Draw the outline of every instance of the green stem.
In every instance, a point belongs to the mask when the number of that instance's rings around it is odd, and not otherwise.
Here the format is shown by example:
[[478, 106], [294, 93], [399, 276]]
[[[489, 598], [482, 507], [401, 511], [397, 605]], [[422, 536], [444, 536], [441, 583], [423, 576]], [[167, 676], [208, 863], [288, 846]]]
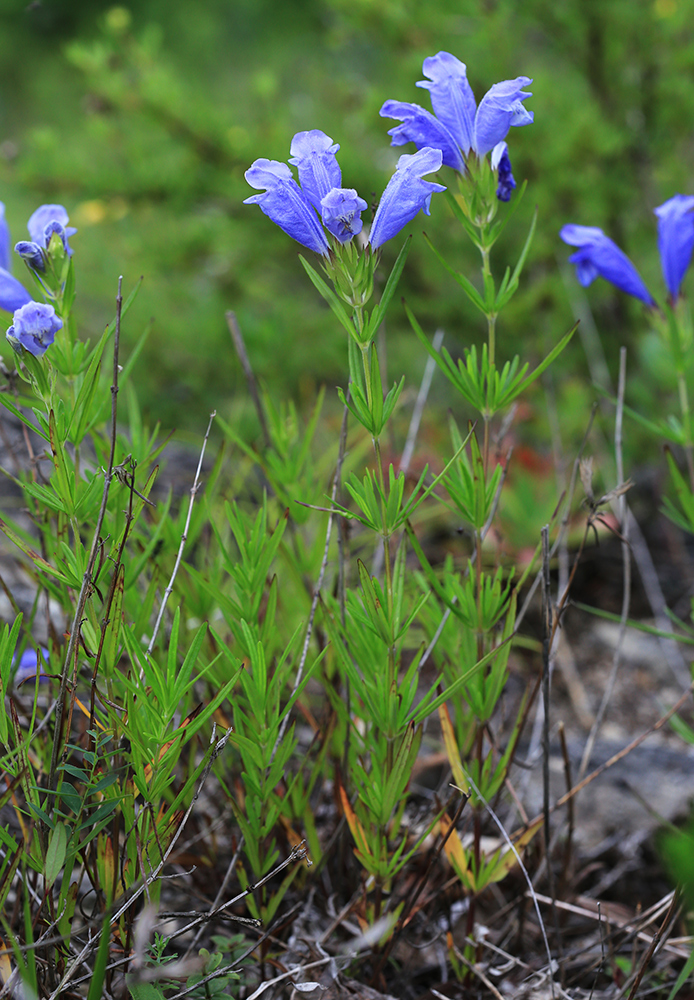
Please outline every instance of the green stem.
[[[495, 335], [496, 313], [489, 313], [487, 317], [488, 323], [488, 348], [490, 368], [494, 366], [495, 360]], [[487, 283], [491, 276], [490, 255], [490, 248], [484, 244], [484, 233], [481, 231], [482, 248], [481, 246], [482, 263], [483, 285], [486, 294]]]
[[[386, 592], [387, 596], [389, 616], [392, 612], [393, 604], [392, 579], [392, 572], [390, 562], [390, 537], [386, 532], [386, 523], [385, 482], [379, 437], [373, 435], [372, 439], [376, 461], [376, 468], [381, 500], [381, 510], [383, 534]], [[367, 395], [367, 400], [370, 411], [373, 411], [373, 389], [371, 381], [371, 367], [369, 357], [369, 347], [362, 348], [362, 359]], [[376, 350], [372, 343], [370, 350]]]
[[[375, 454], [377, 479], [379, 488], [384, 559], [384, 577], [388, 620], [392, 623], [394, 602], [390, 542], [390, 536], [387, 529], [386, 492], [385, 479], [379, 437], [374, 435], [372, 439]], [[395, 734], [395, 717], [397, 710], [397, 681], [394, 642], [392, 640], [388, 646], [387, 663], [388, 720], [389, 738]], [[372, 343], [361, 347], [362, 362], [368, 406], [371, 413], [373, 413], [373, 386], [371, 376], [371, 351], [375, 351], [375, 347]], [[392, 766], [392, 748], [389, 741], [388, 748], [387, 773], [390, 773]], [[355, 310], [355, 322], [357, 322], [357, 310]]]
[[690, 487], [694, 495], [694, 460], [691, 430], [691, 420], [687, 388], [684, 373], [680, 370], [677, 375], [678, 381], [678, 388], [685, 440], [685, 451], [690, 481]]

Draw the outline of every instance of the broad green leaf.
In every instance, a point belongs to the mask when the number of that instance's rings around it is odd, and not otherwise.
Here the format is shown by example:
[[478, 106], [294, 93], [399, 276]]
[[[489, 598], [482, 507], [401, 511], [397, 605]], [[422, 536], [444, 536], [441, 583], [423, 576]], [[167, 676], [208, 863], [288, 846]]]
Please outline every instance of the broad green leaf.
[[46, 852], [44, 875], [48, 886], [52, 886], [60, 874], [62, 870], [66, 855], [67, 845], [67, 837], [68, 831], [66, 826], [63, 822], [57, 821], [51, 833], [50, 838]]

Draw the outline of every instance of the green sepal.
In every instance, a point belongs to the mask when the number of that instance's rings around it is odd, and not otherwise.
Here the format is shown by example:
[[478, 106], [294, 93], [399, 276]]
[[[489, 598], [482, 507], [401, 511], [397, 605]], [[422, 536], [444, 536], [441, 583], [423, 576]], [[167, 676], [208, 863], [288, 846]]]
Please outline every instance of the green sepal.
[[373, 310], [363, 333], [362, 343], [368, 343], [372, 341], [385, 317], [386, 312], [395, 291], [405, 265], [413, 236], [409, 235], [400, 251], [387, 281], [379, 303]]
[[339, 297], [323, 280], [317, 272], [302, 255], [298, 255], [301, 263], [313, 284], [321, 295], [330, 306], [333, 312], [350, 336], [359, 342], [359, 337], [352, 320]]

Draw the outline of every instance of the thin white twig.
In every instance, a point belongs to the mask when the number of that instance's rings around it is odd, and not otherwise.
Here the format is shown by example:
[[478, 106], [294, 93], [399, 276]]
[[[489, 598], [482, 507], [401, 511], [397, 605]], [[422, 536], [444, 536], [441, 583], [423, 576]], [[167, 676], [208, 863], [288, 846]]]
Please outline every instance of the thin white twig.
[[[293, 968], [271, 980], [263, 982], [259, 986], [247, 1000], [255, 1000], [264, 993], [266, 989], [279, 983], [292, 976], [296, 976], [310, 969], [322, 966], [327, 964], [333, 959], [331, 955], [311, 963]], [[170, 1000], [178, 1000], [183, 994], [178, 994]]]
[[[436, 365], [436, 361], [432, 356], [428, 355], [423, 377], [412, 414], [405, 445], [400, 462], [400, 471], [405, 473], [408, 471], [420, 425], [423, 412], [430, 389]], [[433, 350], [439, 353], [444, 337], [444, 331], [439, 328], [435, 333], [432, 343]]]
[[552, 995], [554, 995], [553, 969], [554, 965], [544, 923], [541, 914], [538, 899], [531, 880], [518, 851], [509, 836], [504, 826], [489, 803], [485, 800], [470, 774], [466, 771], [466, 778], [485, 807], [517, 861], [525, 879], [531, 896], [538, 920], [548, 960], [549, 977]]
[[[180, 566], [190, 524], [195, 497], [200, 488], [200, 478], [204, 456], [213, 421], [216, 416], [216, 410], [210, 414], [207, 428], [202, 445], [193, 485], [190, 490], [190, 501], [187, 516], [176, 559], [169, 583], [164, 593], [159, 611], [148, 647], [146, 651], [146, 656], [150, 656], [153, 650], [164, 613], [169, 598], [173, 590], [174, 583]], [[140, 680], [144, 673], [144, 668], [140, 666]]]

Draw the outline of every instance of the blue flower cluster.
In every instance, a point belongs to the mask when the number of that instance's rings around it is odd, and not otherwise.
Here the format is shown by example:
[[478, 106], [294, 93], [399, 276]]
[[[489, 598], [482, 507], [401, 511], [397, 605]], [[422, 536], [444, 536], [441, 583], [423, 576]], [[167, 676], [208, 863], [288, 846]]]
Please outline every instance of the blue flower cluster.
[[[255, 204], [285, 232], [304, 246], [322, 255], [332, 252], [326, 231], [342, 244], [349, 241], [363, 229], [361, 214], [368, 206], [354, 189], [341, 188], [341, 171], [336, 158], [339, 145], [319, 129], [295, 134], [290, 149], [292, 156], [288, 162], [297, 167], [299, 183], [295, 180], [289, 167], [284, 162], [265, 159], [257, 159], [244, 174], [250, 186], [266, 191], [247, 198], [244, 204]], [[446, 190], [441, 184], [423, 180], [423, 176], [441, 168], [442, 152], [432, 148], [426, 148], [411, 156], [402, 156], [381, 200], [371, 228], [369, 243], [374, 250], [392, 237], [422, 209], [429, 215], [432, 193]]]
[[[0, 203], [0, 309], [13, 313], [13, 323], [5, 335], [15, 351], [20, 352], [22, 348], [35, 356], [41, 356], [54, 341], [55, 335], [63, 324], [52, 305], [35, 302], [24, 287], [10, 272], [10, 233], [5, 217], [4, 203]], [[61, 242], [66, 255], [71, 256], [73, 252], [67, 240], [78, 231], [70, 226], [66, 209], [60, 205], [41, 205], [32, 215], [27, 224], [30, 240], [17, 242], [15, 252], [22, 257], [39, 278], [46, 268], [48, 258], [47, 253], [54, 233]]]
[[[421, 210], [429, 214], [432, 193], [444, 191], [445, 186], [423, 178], [446, 165], [464, 173], [470, 156], [483, 157], [490, 151], [492, 169], [498, 173], [497, 198], [507, 202], [515, 185], [505, 139], [510, 127], [532, 123], [534, 115], [523, 107], [523, 101], [531, 94], [521, 89], [532, 81], [526, 76], [494, 85], [478, 106], [466, 77], [466, 66], [450, 53], [442, 52], [424, 61], [424, 74], [430, 78], [417, 84], [430, 90], [435, 115], [414, 104], [386, 100], [380, 115], [400, 119], [403, 123], [390, 130], [393, 147], [414, 141], [418, 152], [401, 156], [375, 212], [367, 242], [375, 251], [408, 224]], [[258, 158], [244, 174], [250, 186], [263, 191], [246, 199], [244, 204], [255, 204], [294, 240], [322, 255], [329, 255], [332, 249], [329, 236], [342, 245], [363, 231], [362, 213], [368, 206], [355, 190], [342, 187], [341, 171], [335, 156], [340, 146], [319, 129], [297, 133], [291, 142], [289, 164], [297, 168], [298, 184], [286, 162]]]
[[444, 164], [465, 174], [470, 154], [480, 158], [492, 152], [492, 169], [498, 170], [497, 198], [502, 201], [508, 201], [515, 186], [505, 138], [511, 126], [522, 126], [533, 122], [535, 115], [524, 107], [523, 102], [533, 94], [522, 89], [533, 81], [525, 76], [495, 84], [483, 98], [478, 108], [466, 74], [466, 65], [450, 53], [441, 52], [424, 60], [423, 71], [428, 80], [417, 81], [417, 86], [429, 90], [434, 114], [415, 104], [391, 100], [385, 102], [380, 111], [381, 116], [399, 120], [403, 123], [389, 130], [394, 147], [413, 141], [417, 147], [434, 146], [442, 151]]
[[[616, 244], [599, 228], [568, 224], [561, 229], [560, 237], [566, 244], [579, 248], [568, 260], [576, 265], [578, 282], [585, 287], [598, 277], [602, 277], [623, 291], [639, 299], [651, 308], [657, 306], [655, 301], [632, 262]], [[654, 210], [658, 223], [658, 244], [662, 270], [670, 301], [674, 303], [680, 295], [681, 285], [694, 251], [694, 197], [677, 194]]]

